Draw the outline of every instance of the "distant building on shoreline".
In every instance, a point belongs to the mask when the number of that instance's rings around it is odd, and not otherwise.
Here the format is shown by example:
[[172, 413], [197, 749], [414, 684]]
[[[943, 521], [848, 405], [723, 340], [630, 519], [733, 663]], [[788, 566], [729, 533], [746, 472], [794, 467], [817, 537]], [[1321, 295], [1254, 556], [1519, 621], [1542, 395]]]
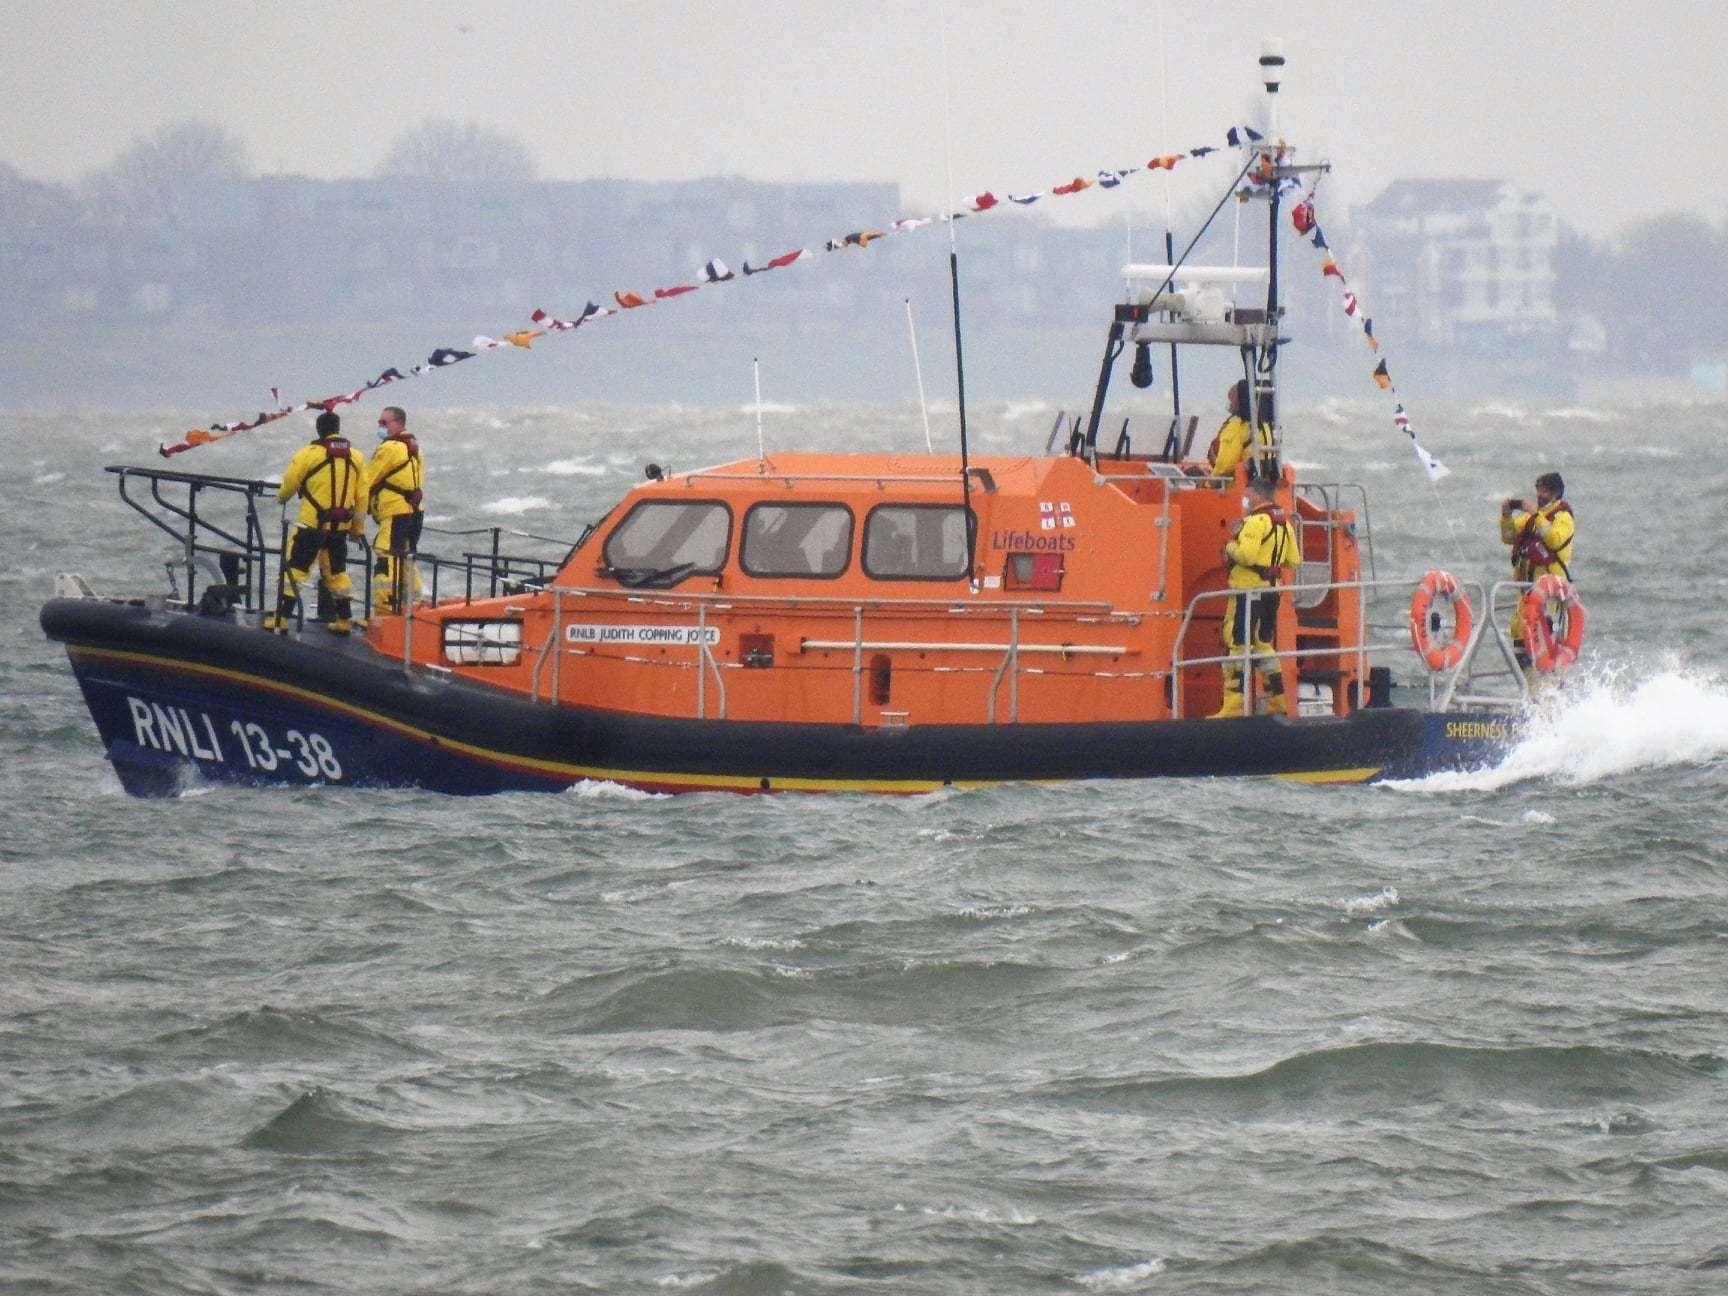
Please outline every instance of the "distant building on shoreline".
[[1561, 326], [1553, 295], [1561, 224], [1553, 205], [1544, 197], [1506, 181], [1467, 179], [1409, 179], [1394, 182], [1372, 201], [1352, 213], [1353, 236], [1366, 255], [1354, 272], [1361, 274], [1376, 312], [1398, 323], [1404, 334], [1439, 348], [1491, 355], [1508, 344], [1554, 346]]
[[[534, 308], [573, 317], [591, 300], [700, 282], [703, 263], [718, 256], [734, 274], [800, 247], [822, 255], [722, 292], [701, 292], [590, 333], [557, 364], [525, 366], [494, 389], [561, 399], [726, 399], [757, 355], [799, 399], [895, 399], [912, 369], [904, 309], [912, 305], [928, 362], [953, 348], [946, 238], [941, 226], [823, 254], [828, 240], [882, 228], [906, 211], [895, 183], [780, 184], [729, 177], [670, 182], [597, 179], [584, 181], [181, 177], [131, 195], [37, 184], [0, 164], [0, 402], [26, 406], [78, 396], [89, 401], [254, 400], [260, 385], [280, 384], [312, 398], [347, 389], [387, 367], [420, 363], [431, 350], [526, 327]], [[1639, 261], [1566, 232], [1547, 198], [1499, 180], [1400, 180], [1350, 214], [1329, 210], [1327, 227], [1343, 268], [1397, 359], [1401, 386], [1415, 396], [1554, 389], [1616, 373], [1720, 360], [1714, 334], [1689, 347], [1657, 345], [1673, 281], [1702, 282], [1691, 261], [1668, 252]], [[1003, 210], [959, 227], [968, 386], [978, 394], [1086, 400], [1124, 262], [1160, 244], [1162, 220], [1140, 215], [1089, 228], [1048, 225], [1040, 208]], [[1358, 394], [1354, 329], [1338, 310], [1337, 288], [1293, 248], [1281, 291], [1304, 362], [1288, 369], [1290, 395]], [[1217, 221], [1190, 257], [1201, 265], [1264, 260], [1262, 241], [1233, 242], [1228, 218]], [[1217, 394], [1223, 380], [1184, 359], [1184, 391]], [[1628, 334], [1628, 298], [1651, 318]]]

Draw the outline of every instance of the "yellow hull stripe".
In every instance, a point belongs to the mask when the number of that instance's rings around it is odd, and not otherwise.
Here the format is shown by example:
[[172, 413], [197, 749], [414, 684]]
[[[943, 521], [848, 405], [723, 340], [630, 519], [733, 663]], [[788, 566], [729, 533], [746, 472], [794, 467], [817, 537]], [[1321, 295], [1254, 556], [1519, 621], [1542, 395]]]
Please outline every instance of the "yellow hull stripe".
[[[566, 779], [606, 781], [635, 786], [682, 787], [745, 792], [761, 791], [760, 778], [692, 773], [669, 773], [587, 766], [513, 754], [448, 738], [380, 713], [300, 687], [243, 672], [128, 650], [66, 646], [74, 660], [96, 659], [144, 664], [174, 672], [224, 680], [335, 711], [427, 744], [495, 764]], [[897, 779], [826, 779], [767, 776], [772, 790], [926, 794], [949, 786], [966, 790], [1015, 783], [1061, 783], [1064, 779], [967, 780]], [[1274, 774], [1275, 779], [1309, 784], [1363, 782], [1380, 772], [1379, 766]]]
[[1313, 784], [1336, 783], [1358, 783], [1366, 781], [1380, 772], [1380, 767], [1367, 767], [1330, 770], [1282, 773], [1270, 776], [1277, 780]]

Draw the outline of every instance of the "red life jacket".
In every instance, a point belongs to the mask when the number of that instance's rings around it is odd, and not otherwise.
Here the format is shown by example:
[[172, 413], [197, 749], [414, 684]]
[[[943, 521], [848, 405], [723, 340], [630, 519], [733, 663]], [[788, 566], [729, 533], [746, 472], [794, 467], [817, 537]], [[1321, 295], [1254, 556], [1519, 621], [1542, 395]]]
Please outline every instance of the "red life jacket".
[[[1547, 547], [1536, 533], [1534, 527], [1536, 518], [1541, 515], [1541, 510], [1536, 510], [1527, 517], [1512, 548], [1512, 560], [1515, 569], [1522, 567], [1529, 573], [1544, 569], [1561, 560]], [[1567, 502], [1561, 499], [1553, 508], [1550, 518], [1563, 513], [1572, 516], [1573, 512]]]
[[1256, 506], [1245, 516], [1266, 515], [1271, 519], [1272, 527], [1270, 534], [1273, 541], [1272, 562], [1263, 566], [1242, 564], [1273, 585], [1277, 583], [1280, 571], [1286, 564], [1279, 561], [1287, 556], [1283, 553], [1288, 537], [1286, 530], [1287, 515], [1281, 507], [1274, 503]]

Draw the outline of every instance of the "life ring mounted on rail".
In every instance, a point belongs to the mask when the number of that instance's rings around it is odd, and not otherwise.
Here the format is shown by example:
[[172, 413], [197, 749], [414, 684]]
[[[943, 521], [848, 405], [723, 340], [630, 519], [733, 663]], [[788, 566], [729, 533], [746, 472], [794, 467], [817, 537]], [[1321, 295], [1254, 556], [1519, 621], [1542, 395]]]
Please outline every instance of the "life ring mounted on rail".
[[[1422, 579], [1413, 595], [1410, 607], [1410, 625], [1413, 647], [1431, 672], [1450, 670], [1461, 661], [1471, 638], [1473, 627], [1473, 611], [1464, 590], [1452, 574], [1443, 570], [1431, 570]], [[1451, 607], [1453, 619], [1453, 632], [1449, 641], [1442, 643], [1437, 640], [1441, 627], [1440, 613], [1434, 609], [1436, 599]]]
[[[1551, 572], [1540, 576], [1524, 596], [1521, 610], [1523, 644], [1534, 668], [1541, 675], [1565, 670], [1575, 663], [1583, 640], [1586, 618], [1585, 610], [1576, 592], [1567, 580]], [[1550, 605], [1558, 603], [1563, 627], [1558, 634], [1549, 615]]]

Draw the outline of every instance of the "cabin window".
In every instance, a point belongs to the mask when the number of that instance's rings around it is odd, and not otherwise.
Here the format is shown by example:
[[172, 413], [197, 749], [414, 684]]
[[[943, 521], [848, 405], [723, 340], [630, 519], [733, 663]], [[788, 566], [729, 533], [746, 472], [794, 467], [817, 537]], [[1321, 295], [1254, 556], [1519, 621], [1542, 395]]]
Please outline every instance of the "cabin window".
[[851, 510], [839, 504], [756, 504], [746, 514], [740, 560], [745, 572], [755, 577], [837, 577], [845, 571], [849, 562], [854, 522]]
[[443, 647], [445, 662], [455, 665], [515, 665], [521, 660], [522, 624], [513, 620], [448, 620], [443, 623]]
[[965, 510], [958, 506], [938, 505], [884, 506], [872, 510], [866, 524], [862, 561], [866, 573], [874, 579], [957, 579], [966, 577], [968, 554]]
[[726, 505], [713, 501], [676, 501], [646, 500], [637, 504], [607, 538], [603, 551], [604, 563], [615, 574], [659, 575], [677, 572], [684, 574], [712, 574], [724, 568], [730, 537], [731, 513]]

